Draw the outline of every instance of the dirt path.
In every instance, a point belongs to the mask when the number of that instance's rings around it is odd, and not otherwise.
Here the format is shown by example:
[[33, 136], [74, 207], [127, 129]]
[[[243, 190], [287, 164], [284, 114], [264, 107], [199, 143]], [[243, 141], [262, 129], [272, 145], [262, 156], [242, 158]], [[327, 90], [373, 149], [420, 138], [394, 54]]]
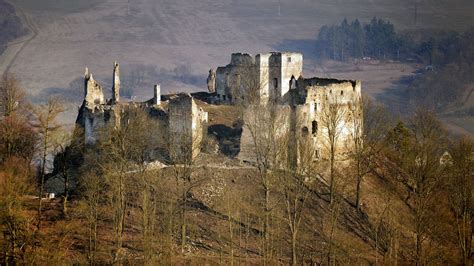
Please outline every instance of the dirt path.
[[23, 22], [23, 23], [29, 30], [27, 35], [13, 41], [8, 44], [6, 49], [0, 58], [0, 65], [3, 69], [1, 72], [4, 74], [9, 72], [12, 66], [20, 53], [21, 53], [25, 46], [29, 44], [38, 34], [37, 29], [35, 25], [32, 21], [30, 16], [26, 14], [22, 8], [17, 5], [14, 5], [16, 10], [17, 14]]

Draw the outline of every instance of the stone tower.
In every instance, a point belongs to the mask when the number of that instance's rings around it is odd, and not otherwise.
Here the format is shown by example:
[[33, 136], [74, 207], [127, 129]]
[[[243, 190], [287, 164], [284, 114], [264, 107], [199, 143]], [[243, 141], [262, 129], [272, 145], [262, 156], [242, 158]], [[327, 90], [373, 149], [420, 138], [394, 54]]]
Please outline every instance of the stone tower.
[[85, 95], [84, 102], [85, 100], [87, 106], [92, 106], [105, 103], [103, 91], [101, 86], [94, 79], [92, 73], [90, 73], [88, 68], [86, 68], [84, 78], [85, 91]]
[[160, 105], [161, 101], [161, 91], [160, 86], [161, 85], [158, 84], [154, 85], [154, 93], [153, 104], [156, 105]]
[[113, 90], [112, 102], [117, 103], [115, 102], [119, 102], [120, 98], [120, 75], [119, 64], [116, 62], [114, 62], [114, 69], [113, 82], [113, 86], [112, 90]]

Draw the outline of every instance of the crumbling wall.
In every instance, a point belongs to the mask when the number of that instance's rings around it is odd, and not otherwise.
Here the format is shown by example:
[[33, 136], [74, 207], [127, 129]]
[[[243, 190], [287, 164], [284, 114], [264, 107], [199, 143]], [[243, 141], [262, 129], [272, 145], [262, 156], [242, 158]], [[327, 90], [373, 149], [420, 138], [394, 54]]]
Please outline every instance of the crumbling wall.
[[[287, 142], [289, 160], [297, 165], [310, 158], [329, 158], [329, 141], [327, 127], [327, 117], [330, 116], [329, 106], [337, 106], [338, 114], [341, 118], [337, 128], [338, 134], [336, 146], [339, 155], [342, 156], [353, 148], [353, 142], [355, 123], [362, 124], [362, 113], [360, 109], [361, 93], [361, 81], [352, 81], [314, 78], [310, 79], [299, 78], [296, 89], [289, 91], [288, 95], [289, 99], [288, 104], [282, 103], [276, 103], [280, 112], [290, 119], [283, 127], [291, 129], [290, 138]], [[261, 117], [260, 112], [271, 112], [272, 108], [266, 108], [261, 106], [258, 111], [253, 107], [247, 109], [244, 113], [244, 125], [241, 141], [241, 151], [238, 157], [242, 160], [255, 161], [255, 132], [251, 132], [248, 127], [249, 123], [265, 132], [267, 125], [263, 122], [255, 125], [255, 117]], [[290, 87], [291, 76], [287, 83]]]
[[84, 76], [85, 84], [85, 96], [84, 100], [86, 104], [87, 105], [92, 107], [93, 106], [100, 104], [104, 104], [105, 100], [102, 87], [99, 83], [94, 80], [93, 75], [89, 72], [88, 68], [86, 68], [85, 77]]
[[[363, 117], [360, 109], [361, 101], [361, 85], [360, 81], [354, 81], [313, 78], [299, 81], [298, 91], [293, 94], [295, 98], [294, 102], [298, 102], [300, 120], [301, 122], [300, 129], [307, 128], [314, 140], [314, 144], [319, 157], [327, 158], [328, 154], [328, 135], [326, 123], [328, 115], [330, 116], [329, 106], [333, 105], [337, 106], [338, 113], [342, 117], [337, 128], [338, 135], [336, 147], [342, 155], [353, 148], [353, 138], [356, 132], [354, 132], [355, 124], [361, 124]], [[306, 119], [302, 118], [306, 116]]]
[[[290, 133], [292, 111], [290, 106], [278, 105], [252, 105], [245, 108], [243, 116], [244, 124], [242, 128], [240, 151], [237, 158], [241, 160], [256, 163], [258, 156], [264, 156], [272, 160], [271, 164], [279, 164], [288, 162], [289, 158], [289, 150], [291, 134]], [[268, 155], [263, 155], [262, 152], [266, 154]]]
[[207, 121], [207, 113], [197, 106], [193, 98], [188, 94], [181, 94], [175, 98], [170, 100], [168, 109], [169, 111], [169, 145], [170, 157], [173, 162], [182, 163], [188, 162], [196, 157], [200, 152], [200, 147], [203, 137], [203, 126]]
[[302, 74], [303, 60], [302, 54], [298, 53], [284, 53], [272, 52], [274, 53], [258, 54], [254, 57], [248, 54], [232, 54], [230, 63], [226, 66], [217, 68], [216, 75], [216, 91], [219, 98], [222, 102], [233, 102], [236, 95], [245, 99], [249, 97], [258, 97], [260, 102], [264, 103], [270, 99], [274, 102], [287, 102], [289, 98], [290, 81], [293, 77], [296, 80]]

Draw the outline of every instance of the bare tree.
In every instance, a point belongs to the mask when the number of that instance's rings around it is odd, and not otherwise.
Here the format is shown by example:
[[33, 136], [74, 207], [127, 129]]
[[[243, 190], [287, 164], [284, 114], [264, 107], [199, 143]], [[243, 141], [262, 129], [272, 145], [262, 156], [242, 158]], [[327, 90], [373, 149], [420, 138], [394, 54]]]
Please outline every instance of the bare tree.
[[102, 201], [105, 185], [103, 181], [99, 176], [92, 172], [90, 172], [83, 175], [81, 179], [81, 188], [82, 192], [81, 194], [82, 198], [80, 204], [80, 208], [81, 212], [85, 215], [87, 221], [88, 229], [88, 252], [87, 257], [91, 265], [95, 264], [97, 251], [98, 251], [98, 224], [99, 222], [101, 209], [103, 205]]
[[374, 103], [369, 99], [363, 98], [354, 105], [349, 107], [349, 116], [351, 120], [349, 123], [352, 123], [351, 138], [350, 157], [354, 170], [356, 178], [356, 197], [355, 204], [357, 209], [360, 209], [360, 205], [362, 190], [362, 184], [365, 176], [372, 171], [375, 166], [376, 158], [383, 146], [383, 138], [390, 125], [387, 113], [382, 105]]
[[177, 185], [178, 191], [178, 203], [180, 215], [180, 238], [181, 252], [185, 253], [188, 223], [187, 214], [188, 202], [191, 196], [192, 189], [198, 186], [202, 180], [197, 180], [193, 178], [193, 173], [198, 152], [201, 149], [200, 145], [194, 145], [193, 143], [199, 142], [198, 135], [193, 134], [190, 141], [189, 136], [184, 135], [170, 136], [173, 140], [169, 143], [178, 143], [180, 144], [174, 147], [169, 147], [170, 157], [175, 159], [172, 169]]
[[67, 211], [71, 182], [71, 171], [74, 166], [78, 166], [80, 162], [81, 158], [81, 154], [83, 145], [83, 138], [81, 138], [82, 134], [80, 129], [76, 129], [71, 133], [65, 132], [60, 136], [58, 140], [54, 162], [54, 170], [59, 174], [63, 181], [63, 186], [64, 190], [62, 197], [62, 207], [63, 215], [66, 216], [68, 215]]
[[0, 117], [7, 117], [11, 115], [21, 106], [22, 106], [25, 100], [26, 94], [23, 89], [14, 75], [6, 73], [2, 77], [0, 81]]
[[35, 109], [35, 113], [37, 122], [37, 129], [40, 136], [40, 140], [38, 144], [39, 160], [39, 183], [38, 206], [38, 216], [37, 229], [40, 229], [41, 224], [42, 200], [44, 192], [44, 186], [47, 166], [50, 162], [50, 156], [57, 147], [58, 135], [62, 129], [62, 126], [57, 122], [58, 115], [64, 111], [64, 108], [60, 99], [56, 97], [49, 98], [47, 103], [39, 106]]
[[347, 176], [343, 176], [343, 173], [346, 173], [345, 169], [341, 169], [339, 165], [338, 171], [335, 171], [334, 175], [333, 184], [333, 193], [332, 201], [329, 202], [329, 214], [325, 218], [325, 225], [327, 237], [327, 261], [328, 265], [336, 265], [337, 259], [337, 238], [336, 240], [337, 227], [345, 200], [344, 196], [347, 192], [349, 184], [349, 180]]
[[418, 110], [413, 116], [407, 128], [403, 123], [399, 123], [388, 135], [388, 140], [389, 152], [387, 155], [391, 164], [387, 166], [392, 169], [397, 180], [407, 187], [409, 192], [406, 202], [412, 208], [414, 215], [414, 233], [415, 235], [414, 262], [419, 265], [427, 262], [427, 257], [424, 248], [424, 244], [437, 224], [432, 216], [432, 210], [436, 197], [436, 190], [445, 173], [445, 165], [440, 164], [440, 159], [446, 149], [446, 133], [440, 123], [432, 113], [422, 110]]
[[28, 194], [31, 190], [31, 172], [30, 161], [16, 157], [12, 157], [0, 165], [0, 229], [3, 233], [0, 239], [0, 246], [1, 250], [0, 259], [0, 263], [8, 265], [27, 263], [26, 256], [33, 245], [33, 238], [29, 229], [34, 220], [27, 214], [25, 206], [26, 201], [24, 195]]
[[137, 176], [140, 183], [145, 177], [146, 165], [144, 164], [147, 158], [147, 146], [151, 132], [146, 111], [138, 106], [130, 106], [123, 109], [118, 121], [109, 127], [105, 127], [100, 138], [101, 159], [98, 163], [101, 170], [105, 178], [108, 189], [109, 202], [112, 212], [114, 232], [115, 254], [114, 260], [118, 260], [122, 249], [127, 209], [136, 192], [134, 189], [135, 177]]
[[323, 132], [324, 140], [323, 144], [328, 154], [330, 167], [329, 172], [330, 202], [332, 203], [337, 175], [336, 172], [336, 162], [341, 144], [340, 143], [344, 127], [345, 120], [347, 113], [346, 107], [341, 103], [338, 97], [334, 94], [332, 94], [322, 103], [321, 120], [321, 124]]
[[252, 154], [255, 160], [260, 184], [262, 188], [263, 200], [263, 235], [264, 241], [263, 254], [267, 260], [271, 254], [270, 243], [270, 223], [272, 210], [271, 197], [271, 191], [275, 189], [275, 185], [276, 177], [273, 171], [280, 168], [288, 162], [288, 138], [290, 129], [289, 126], [289, 108], [284, 108], [269, 102], [266, 104], [258, 104], [246, 107], [244, 119], [245, 126], [244, 130], [247, 130], [251, 140], [252, 145]]
[[25, 111], [28, 104], [26, 103], [24, 90], [14, 76], [10, 74], [4, 74], [0, 81], [0, 162], [4, 161], [13, 156], [21, 157], [30, 161], [32, 160], [35, 150], [34, 146], [36, 139], [36, 135], [29, 121], [28, 115]]
[[459, 249], [462, 255], [462, 265], [471, 265], [472, 257], [472, 245], [474, 222], [474, 179], [474, 143], [472, 139], [462, 138], [454, 144], [450, 150], [449, 171], [448, 187], [451, 209], [456, 222], [456, 231], [458, 239], [458, 243]]
[[[281, 192], [284, 197], [284, 212], [286, 215], [285, 220], [289, 230], [290, 234], [291, 250], [292, 256], [291, 260], [293, 265], [298, 264], [297, 246], [301, 223], [308, 198], [310, 195], [310, 187], [317, 177], [317, 159], [316, 148], [314, 142], [309, 134], [304, 134], [299, 137], [289, 133], [286, 137], [289, 138], [283, 143], [295, 143], [291, 141], [296, 139], [297, 143], [293, 148], [298, 150], [291, 150], [288, 152], [297, 154], [298, 158], [295, 160], [288, 159], [287, 164], [282, 164], [281, 170], [276, 171]], [[283, 150], [289, 147], [282, 146]], [[297, 122], [296, 124], [301, 124]]]

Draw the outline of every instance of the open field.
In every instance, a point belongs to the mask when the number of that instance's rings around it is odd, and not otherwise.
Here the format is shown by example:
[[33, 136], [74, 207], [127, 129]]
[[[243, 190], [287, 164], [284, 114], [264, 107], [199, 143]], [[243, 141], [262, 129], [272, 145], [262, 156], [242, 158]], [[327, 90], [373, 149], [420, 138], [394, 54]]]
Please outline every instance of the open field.
[[[354, 72], [324, 70], [313, 58], [312, 40], [322, 25], [340, 22], [344, 17], [366, 21], [375, 16], [390, 20], [400, 29], [414, 28], [438, 28], [464, 30], [473, 25], [474, 2], [469, 0], [442, 1], [438, 0], [419, 1], [418, 24], [413, 23], [414, 4], [411, 0], [396, 1], [392, 0], [379, 1], [367, 0], [351, 1], [335, 0], [281, 0], [280, 9], [277, 0], [225, 0], [221, 1], [203, 0], [197, 1], [173, 0], [114, 0], [58, 1], [12, 0], [13, 4], [19, 8], [20, 15], [31, 30], [31, 34], [10, 47], [0, 58], [0, 72], [8, 67], [11, 72], [17, 74], [35, 101], [44, 100], [49, 93], [82, 94], [82, 88], [70, 84], [83, 75], [84, 67], [89, 66], [95, 77], [106, 85], [111, 84], [113, 60], [118, 60], [121, 64], [122, 75], [133, 72], [138, 66], [153, 67], [157, 76], [148, 78], [134, 93], [138, 100], [152, 96], [152, 84], [160, 82], [164, 91], [194, 91], [206, 89], [205, 80], [209, 68], [226, 64], [230, 59], [230, 53], [240, 51], [255, 53], [276, 50], [297, 50], [305, 53], [305, 75], [321, 75], [330, 74], [334, 77], [344, 77], [362, 80], [367, 93], [373, 96], [385, 88], [390, 88], [392, 79], [410, 72], [410, 66], [393, 65], [368, 67]], [[176, 71], [176, 75], [163, 74]], [[121, 82], [128, 82], [125, 76]], [[181, 69], [189, 70], [180, 74]]]

